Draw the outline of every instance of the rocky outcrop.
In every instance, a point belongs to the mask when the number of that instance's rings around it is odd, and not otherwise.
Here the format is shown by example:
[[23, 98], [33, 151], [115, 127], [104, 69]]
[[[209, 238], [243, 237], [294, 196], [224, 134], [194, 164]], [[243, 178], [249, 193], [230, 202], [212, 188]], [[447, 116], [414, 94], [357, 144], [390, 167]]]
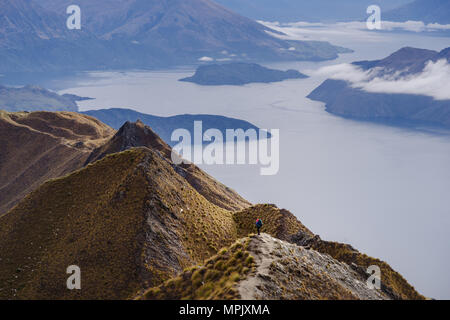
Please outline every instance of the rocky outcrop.
[[256, 266], [256, 271], [239, 283], [238, 288], [241, 299], [250, 300], [258, 299], [269, 300], [330, 299], [357, 299], [370, 300], [391, 299], [383, 291], [370, 289], [366, 283], [368, 276], [355, 272], [350, 266], [335, 259], [328, 255], [274, 238], [266, 234], [259, 236], [253, 236], [247, 249], [254, 259]]

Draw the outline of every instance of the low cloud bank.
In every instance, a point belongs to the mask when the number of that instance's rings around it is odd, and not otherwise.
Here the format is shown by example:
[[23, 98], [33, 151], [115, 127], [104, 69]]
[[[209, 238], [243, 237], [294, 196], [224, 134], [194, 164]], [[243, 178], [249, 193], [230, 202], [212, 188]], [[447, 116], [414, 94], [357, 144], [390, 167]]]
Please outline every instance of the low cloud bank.
[[[285, 35], [273, 34], [273, 36], [287, 40], [331, 40], [337, 36], [350, 36], [356, 40], [360, 38], [366, 40], [371, 39], [379, 39], [380, 32], [368, 30], [366, 22], [362, 21], [343, 22], [333, 23], [314, 23], [301, 21], [299, 22], [286, 23], [259, 21], [261, 23], [272, 29], [282, 32]], [[434, 23], [426, 24], [421, 21], [391, 22], [393, 21], [382, 21], [381, 26], [381, 31], [389, 32], [402, 31], [406, 31], [418, 33], [421, 32], [446, 32], [450, 31], [450, 24], [444, 25]]]
[[383, 74], [381, 68], [376, 68], [366, 71], [356, 66], [349, 64], [341, 64], [324, 67], [316, 71], [311, 72], [317, 75], [325, 76], [331, 79], [342, 80], [348, 81], [353, 88], [358, 88], [368, 92], [379, 93], [406, 94], [414, 94], [430, 96], [437, 100], [450, 100], [450, 64], [444, 59], [435, 62], [431, 61], [427, 63], [423, 71], [419, 73], [406, 76], [398, 76], [402, 72], [397, 72], [389, 75]]

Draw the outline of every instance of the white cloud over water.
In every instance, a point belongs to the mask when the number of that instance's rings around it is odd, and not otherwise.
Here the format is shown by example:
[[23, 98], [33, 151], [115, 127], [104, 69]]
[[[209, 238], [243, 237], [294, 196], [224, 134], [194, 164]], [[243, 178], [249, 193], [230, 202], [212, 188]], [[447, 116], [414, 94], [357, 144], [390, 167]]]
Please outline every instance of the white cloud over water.
[[324, 67], [316, 71], [311, 72], [317, 75], [325, 76], [331, 79], [344, 80], [349, 82], [353, 88], [358, 88], [368, 92], [379, 93], [406, 94], [414, 94], [430, 96], [437, 100], [450, 100], [450, 64], [445, 59], [434, 62], [429, 61], [421, 73], [404, 76], [399, 76], [399, 72], [387, 75], [380, 72], [381, 70], [376, 68], [368, 71], [365, 71], [358, 67], [350, 64], [341, 64]]
[[[362, 39], [366, 41], [371, 40], [379, 40], [382, 33], [378, 31], [368, 30], [367, 25], [365, 21], [357, 21], [330, 23], [314, 23], [301, 21], [299, 22], [285, 23], [258, 21], [272, 29], [285, 33], [282, 35], [271, 33], [273, 36], [288, 40], [321, 40], [332, 41], [333, 37], [344, 36], [350, 37], [356, 41]], [[430, 33], [435, 32], [450, 31], [450, 24], [443, 25], [435, 23], [426, 24], [421, 21], [417, 21], [395, 22], [383, 20], [381, 24], [381, 31], [388, 32], [405, 31], [417, 33], [422, 32]]]

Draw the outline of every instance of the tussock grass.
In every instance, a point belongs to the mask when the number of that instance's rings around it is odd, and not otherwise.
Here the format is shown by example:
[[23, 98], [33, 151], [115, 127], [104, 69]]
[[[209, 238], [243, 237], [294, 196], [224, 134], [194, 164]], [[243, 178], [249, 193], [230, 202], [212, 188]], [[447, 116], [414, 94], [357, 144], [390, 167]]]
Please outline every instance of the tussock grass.
[[287, 240], [292, 235], [301, 230], [311, 235], [313, 234], [300, 222], [296, 218], [293, 214], [286, 210], [280, 210], [275, 205], [265, 204], [259, 204], [235, 213], [233, 216], [236, 225], [238, 237], [245, 237], [256, 231], [255, 223], [257, 218], [261, 218], [264, 224], [261, 230], [261, 232], [267, 233], [276, 238]]
[[175, 278], [167, 281], [163, 284], [147, 291], [140, 299], [159, 300], [163, 299], [168, 300], [193, 299], [197, 300], [214, 299], [223, 299], [230, 300], [239, 298], [236, 288], [236, 284], [247, 276], [254, 267], [254, 262], [247, 249], [248, 244], [250, 240], [247, 238], [238, 241], [229, 248], [220, 250], [218, 254], [206, 260], [203, 266], [195, 266], [184, 270], [184, 272]]

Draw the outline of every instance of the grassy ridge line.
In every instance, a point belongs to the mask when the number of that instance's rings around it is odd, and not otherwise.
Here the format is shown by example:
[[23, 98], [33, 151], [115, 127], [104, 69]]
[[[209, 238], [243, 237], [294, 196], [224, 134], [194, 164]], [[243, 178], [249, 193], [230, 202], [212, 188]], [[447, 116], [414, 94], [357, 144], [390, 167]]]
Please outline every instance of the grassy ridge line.
[[426, 298], [416, 291], [414, 287], [409, 284], [403, 276], [394, 270], [393, 270], [391, 266], [385, 262], [375, 258], [366, 255], [357, 251], [345, 244], [335, 242], [321, 241], [317, 244], [314, 244], [310, 247], [319, 252], [328, 254], [337, 260], [348, 264], [349, 265], [353, 264], [353, 263], [366, 269], [370, 266], [373, 265], [380, 267], [381, 273], [381, 278], [382, 286], [385, 286], [385, 289], [392, 293], [396, 299], [403, 299], [422, 300]]
[[238, 282], [246, 278], [248, 274], [255, 271], [255, 266], [254, 259], [247, 250], [250, 240], [249, 238], [244, 238], [237, 241], [228, 248], [224, 248], [217, 254], [206, 260], [202, 266], [195, 266], [186, 269], [178, 276], [167, 281], [158, 287], [150, 289], [137, 299], [150, 300], [193, 300], [207, 300], [211, 299], [220, 300], [231, 300], [238, 299], [239, 295], [236, 286]]

